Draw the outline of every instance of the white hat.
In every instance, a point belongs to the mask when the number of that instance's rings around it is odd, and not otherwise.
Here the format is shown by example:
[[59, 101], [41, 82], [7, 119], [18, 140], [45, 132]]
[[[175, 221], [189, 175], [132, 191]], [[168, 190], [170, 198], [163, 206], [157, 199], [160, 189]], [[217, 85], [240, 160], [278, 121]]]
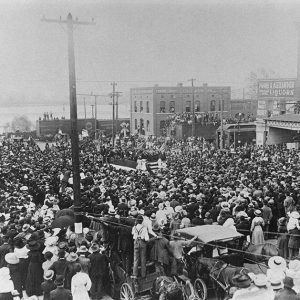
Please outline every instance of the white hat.
[[221, 203], [221, 208], [226, 208], [224, 207], [229, 208], [230, 207], [229, 203], [225, 201], [224, 201], [222, 202]]
[[296, 272], [300, 271], [300, 261], [296, 259], [294, 260], [292, 260], [290, 261], [288, 266], [289, 270], [291, 270], [295, 272]]
[[290, 213], [290, 217], [295, 219], [299, 219], [300, 218], [300, 214], [296, 211], [294, 211]]
[[254, 279], [254, 284], [259, 287], [263, 287], [267, 285], [268, 282], [267, 277], [266, 275], [261, 273], [262, 274], [257, 274]]
[[52, 236], [48, 237], [45, 241], [45, 245], [48, 246], [55, 246], [58, 241], [58, 237], [56, 236]]
[[280, 256], [274, 256], [269, 259], [268, 264], [269, 268], [273, 270], [281, 270], [285, 271], [287, 266], [284, 258]]
[[273, 290], [278, 290], [282, 288], [283, 288], [283, 284], [282, 280], [278, 277], [276, 277], [274, 276], [270, 278], [270, 285]]

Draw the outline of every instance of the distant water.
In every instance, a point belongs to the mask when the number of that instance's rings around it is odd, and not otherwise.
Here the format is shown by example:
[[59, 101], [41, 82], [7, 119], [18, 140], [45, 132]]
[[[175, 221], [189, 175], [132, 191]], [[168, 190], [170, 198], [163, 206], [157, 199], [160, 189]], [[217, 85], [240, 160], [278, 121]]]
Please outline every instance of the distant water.
[[[11, 121], [15, 118], [13, 117], [25, 115], [33, 122], [34, 126], [36, 121], [39, 117], [43, 117], [44, 112], [52, 113], [53, 117], [62, 118], [60, 117], [65, 116], [66, 120], [70, 118], [70, 109], [69, 105], [55, 105], [48, 103], [50, 104], [37, 105], [33, 104], [19, 105], [8, 105], [4, 106], [0, 105], [0, 131], [2, 131], [2, 127], [7, 123], [11, 123]], [[97, 105], [97, 119], [112, 119], [112, 105]], [[123, 105], [119, 105], [119, 117], [123, 118], [131, 116], [129, 110], [131, 106], [122, 104]], [[78, 105], [77, 112], [78, 118], [85, 118], [84, 105]], [[89, 105], [87, 105], [86, 110], [86, 118], [92, 118], [92, 107]]]

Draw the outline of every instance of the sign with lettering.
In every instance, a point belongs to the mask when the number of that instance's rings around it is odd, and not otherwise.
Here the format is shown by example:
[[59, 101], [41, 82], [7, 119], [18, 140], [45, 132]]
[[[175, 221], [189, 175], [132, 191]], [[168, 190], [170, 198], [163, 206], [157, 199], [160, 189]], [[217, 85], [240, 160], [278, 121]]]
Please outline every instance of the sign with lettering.
[[259, 80], [258, 83], [258, 97], [294, 97], [295, 87], [295, 79], [280, 79], [278, 80], [266, 79], [264, 80]]

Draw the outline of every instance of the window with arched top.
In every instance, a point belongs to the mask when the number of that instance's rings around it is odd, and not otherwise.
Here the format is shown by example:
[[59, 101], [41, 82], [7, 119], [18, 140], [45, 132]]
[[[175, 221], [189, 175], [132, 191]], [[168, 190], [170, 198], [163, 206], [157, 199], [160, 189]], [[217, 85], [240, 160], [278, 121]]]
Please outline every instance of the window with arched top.
[[150, 122], [151, 121], [147, 120], [146, 125], [146, 131], [149, 132], [150, 132]]
[[210, 111], [215, 111], [216, 109], [216, 104], [215, 100], [211, 100], [210, 105]]
[[147, 101], [146, 104], [146, 113], [149, 113], [150, 112], [149, 101]]
[[165, 113], [166, 111], [166, 102], [164, 101], [160, 101], [160, 113]]
[[187, 112], [191, 112], [191, 101], [186, 101], [185, 110]]
[[138, 127], [137, 122], [137, 119], [133, 120], [135, 121], [135, 131]]
[[196, 101], [195, 102], [195, 112], [200, 112], [200, 101], [198, 100]]

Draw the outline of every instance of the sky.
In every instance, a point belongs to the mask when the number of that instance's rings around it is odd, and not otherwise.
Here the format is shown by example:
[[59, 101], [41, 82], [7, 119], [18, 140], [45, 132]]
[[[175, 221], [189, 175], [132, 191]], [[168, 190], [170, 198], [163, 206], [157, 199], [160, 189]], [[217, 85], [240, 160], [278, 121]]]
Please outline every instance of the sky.
[[74, 32], [77, 86], [77, 93], [108, 94], [112, 90], [111, 81], [117, 81], [117, 90], [124, 93], [121, 101], [125, 102], [129, 100], [129, 89], [133, 87], [158, 85], [163, 86], [175, 85], [180, 82], [190, 86], [189, 78], [197, 78], [195, 84], [223, 85], [232, 87], [232, 98], [241, 96], [243, 88], [247, 86], [250, 71], [258, 72], [262, 68], [284, 78], [296, 77], [297, 69], [297, 36], [296, 23], [300, 21], [300, 3], [296, 1], [275, 1], [181, 0], [131, 0], [71, 0], [0, 0], [0, 108], [9, 105], [17, 105], [55, 103], [68, 103], [68, 76], [67, 37], [65, 25], [41, 22], [42, 17], [54, 19], [65, 18], [69, 12], [81, 21], [95, 21], [95, 26], [76, 26]]

